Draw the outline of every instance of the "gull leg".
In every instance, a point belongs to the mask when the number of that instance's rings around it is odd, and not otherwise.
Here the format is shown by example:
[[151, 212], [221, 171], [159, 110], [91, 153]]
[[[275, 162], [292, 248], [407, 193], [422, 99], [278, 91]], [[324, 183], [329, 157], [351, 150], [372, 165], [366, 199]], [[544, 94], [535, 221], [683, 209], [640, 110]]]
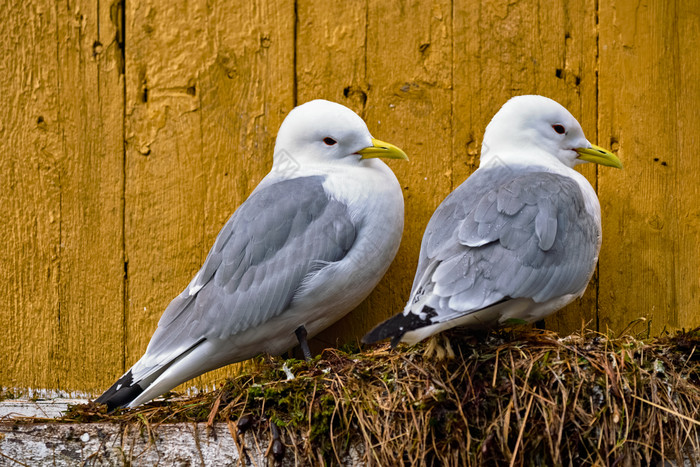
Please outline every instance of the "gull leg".
[[308, 361], [312, 360], [312, 356], [307, 342], [307, 332], [304, 326], [300, 325], [295, 331], [299, 344], [304, 355], [305, 360]]
[[438, 335], [431, 336], [426, 346], [424, 353], [424, 358], [430, 358], [435, 357], [436, 360], [446, 360], [455, 358], [455, 354], [448, 337], [440, 334]]
[[424, 358], [431, 358], [436, 355], [440, 360], [441, 359], [440, 355], [441, 349], [436, 336], [431, 336], [428, 341], [428, 342], [424, 351]]
[[443, 335], [444, 345], [445, 343], [444, 347], [446, 352], [446, 357], [447, 359], [451, 359], [455, 358], [455, 353], [451, 345], [451, 343], [449, 339], [446, 335]]

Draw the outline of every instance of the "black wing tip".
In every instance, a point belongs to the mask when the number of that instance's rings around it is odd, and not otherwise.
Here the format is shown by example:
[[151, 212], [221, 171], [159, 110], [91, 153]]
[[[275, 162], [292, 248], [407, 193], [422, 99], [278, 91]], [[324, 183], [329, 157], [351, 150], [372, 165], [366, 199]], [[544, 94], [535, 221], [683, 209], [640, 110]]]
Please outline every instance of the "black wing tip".
[[373, 344], [388, 338], [392, 338], [392, 342], [397, 339], [400, 340], [404, 333], [401, 329], [401, 325], [396, 323], [400, 321], [404, 314], [398, 314], [384, 321], [377, 325], [360, 340], [364, 344]]
[[116, 382], [99, 397], [94, 401], [98, 403], [106, 404], [109, 412], [126, 406], [134, 400], [145, 390], [137, 384], [134, 385], [131, 370], [130, 370]]
[[386, 320], [378, 325], [374, 328], [362, 338], [362, 342], [366, 344], [371, 344], [383, 340], [387, 338], [391, 338], [391, 349], [395, 348], [399, 344], [405, 333], [426, 326], [433, 324], [431, 320], [437, 313], [434, 308], [428, 306], [424, 306], [420, 313], [426, 315], [423, 319], [417, 314], [410, 312], [406, 314], [400, 313]]

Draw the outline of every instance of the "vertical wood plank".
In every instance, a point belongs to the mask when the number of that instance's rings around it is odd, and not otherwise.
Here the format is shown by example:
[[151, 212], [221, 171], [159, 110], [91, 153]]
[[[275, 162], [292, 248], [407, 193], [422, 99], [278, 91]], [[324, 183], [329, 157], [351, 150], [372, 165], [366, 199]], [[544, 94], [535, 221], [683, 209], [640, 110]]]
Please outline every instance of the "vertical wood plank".
[[61, 214], [59, 314], [57, 342], [59, 363], [53, 369], [59, 376], [59, 387], [93, 391], [101, 389], [109, 380], [111, 374], [120, 370], [123, 364], [123, 243], [122, 235], [123, 155], [123, 76], [120, 69], [121, 53], [116, 37], [117, 29], [110, 15], [110, 2], [88, 0], [56, 3], [59, 41], [57, 50], [59, 98], [57, 102], [60, 117], [62, 150], [61, 171]]
[[[455, 153], [451, 176], [452, 188], [457, 188], [478, 166], [484, 129], [492, 117], [510, 97], [526, 94], [539, 94], [552, 98], [567, 108], [581, 123], [589, 140], [596, 142], [596, 94], [597, 90], [596, 57], [595, 2], [591, 0], [568, 2], [561, 1], [541, 5], [536, 0], [513, 3], [483, 2], [454, 2], [454, 102], [452, 143]], [[596, 326], [596, 285], [594, 280], [589, 286], [584, 297], [545, 320], [547, 328], [566, 333], [580, 328], [582, 321]], [[595, 167], [583, 166], [581, 171], [595, 187]]]
[[121, 188], [122, 180], [121, 124], [122, 114], [119, 72], [102, 54], [106, 48], [94, 46], [101, 40], [107, 47], [114, 34], [107, 19], [99, 36], [99, 25], [106, 17], [98, 17], [98, 1], [80, 3], [21, 2], [3, 7], [1, 22], [9, 27], [3, 36], [3, 84], [9, 92], [3, 93], [1, 141], [3, 198], [4, 213], [10, 216], [0, 227], [4, 230], [2, 279], [14, 297], [0, 314], [2, 361], [0, 368], [0, 385], [39, 389], [92, 390], [101, 387], [102, 371], [121, 368], [121, 356], [112, 349], [120, 349], [122, 308]]
[[698, 203], [698, 181], [700, 173], [697, 157], [700, 85], [697, 80], [699, 63], [698, 40], [700, 9], [695, 2], [644, 2], [616, 1], [600, 5], [600, 93], [599, 122], [601, 141], [618, 149], [625, 168], [623, 174], [600, 171], [600, 196], [603, 209], [604, 235], [615, 247], [603, 249], [600, 260], [600, 298], [601, 328], [620, 331], [636, 318], [645, 317], [651, 320], [651, 334], [655, 335], [665, 328], [691, 327], [700, 324], [700, 316], [697, 312], [699, 247], [697, 241], [700, 230]]
[[[231, 215], [250, 194], [271, 168], [276, 133], [285, 116], [294, 106], [294, 56], [295, 14], [294, 1], [274, 2], [260, 1], [253, 2], [216, 2], [211, 5], [207, 18], [207, 42], [212, 45], [211, 55], [200, 72], [202, 133], [206, 175], [206, 196], [204, 200], [204, 237], [201, 247], [202, 261], [213, 244], [217, 234]], [[240, 371], [236, 366], [211, 372], [184, 386], [206, 387]]]
[[60, 161], [62, 154], [60, 113], [58, 106], [57, 20], [53, 2], [47, 1], [30, 2], [12, 1], [0, 10], [0, 47], [4, 52], [0, 57], [0, 83], [4, 92], [0, 94], [0, 173], [2, 213], [0, 250], [2, 283], [9, 294], [0, 314], [0, 385], [7, 387], [58, 388], [58, 374], [50, 370], [59, 360], [57, 334], [59, 315], [60, 248], [61, 228], [61, 178]]
[[[294, 6], [291, 0], [281, 5], [268, 2], [166, 2], [155, 1], [128, 4], [126, 37], [127, 119], [126, 248], [128, 260], [128, 303], [127, 366], [133, 364], [143, 353], [165, 307], [189, 282], [203, 262], [221, 227], [271, 167], [274, 136], [284, 116], [293, 107]], [[215, 372], [187, 385], [203, 386], [217, 379]]]
[[209, 51], [209, 45], [203, 36], [206, 25], [206, 1], [153, 1], [126, 2], [125, 21], [126, 133], [125, 244], [127, 262], [126, 361], [127, 368], [141, 357], [165, 307], [187, 284], [203, 260], [202, 247], [206, 182], [204, 175], [197, 75]]
[[673, 85], [676, 91], [675, 104], [677, 123], [677, 138], [675, 142], [678, 162], [678, 171], [681, 175], [681, 181], [672, 185], [677, 191], [678, 215], [678, 246], [679, 252], [674, 266], [676, 275], [679, 279], [674, 286], [678, 295], [677, 304], [677, 315], [667, 320], [668, 327], [691, 329], [700, 325], [700, 244], [700, 165], [697, 154], [700, 143], [700, 74], [700, 5], [696, 2], [688, 2], [676, 1], [676, 15], [670, 27], [674, 33], [672, 38], [674, 63], [678, 70]]
[[[362, 116], [364, 112], [367, 99], [366, 60], [367, 22], [367, 5], [363, 2], [303, 0], [297, 2], [296, 78], [297, 84], [297, 105], [319, 98], [330, 100], [347, 106]], [[334, 12], [329, 16], [328, 11]]]
[[368, 95], [365, 117], [371, 132], [378, 137], [398, 145], [408, 154], [410, 161], [389, 161], [404, 190], [405, 206], [405, 225], [403, 239], [397, 256], [385, 277], [364, 304], [336, 325], [344, 330], [346, 338], [360, 337], [378, 322], [402, 310], [408, 298], [417, 262], [423, 231], [432, 212], [450, 188], [449, 174], [452, 161], [451, 135], [452, 45], [452, 10], [450, 1], [393, 1], [389, 2], [369, 2], [367, 18], [367, 42], [366, 75]]

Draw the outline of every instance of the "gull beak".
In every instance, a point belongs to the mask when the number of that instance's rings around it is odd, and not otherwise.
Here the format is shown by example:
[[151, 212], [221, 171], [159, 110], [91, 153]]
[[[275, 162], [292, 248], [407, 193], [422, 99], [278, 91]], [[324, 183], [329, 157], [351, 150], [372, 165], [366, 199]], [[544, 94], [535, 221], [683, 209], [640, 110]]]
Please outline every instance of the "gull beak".
[[619, 158], [612, 153], [596, 145], [591, 145], [591, 148], [578, 148], [574, 150], [579, 154], [578, 159], [593, 163], [622, 169], [623, 167]]
[[372, 145], [356, 152], [361, 155], [361, 159], [376, 158], [399, 159], [408, 160], [408, 158], [404, 151], [394, 145], [372, 138]]

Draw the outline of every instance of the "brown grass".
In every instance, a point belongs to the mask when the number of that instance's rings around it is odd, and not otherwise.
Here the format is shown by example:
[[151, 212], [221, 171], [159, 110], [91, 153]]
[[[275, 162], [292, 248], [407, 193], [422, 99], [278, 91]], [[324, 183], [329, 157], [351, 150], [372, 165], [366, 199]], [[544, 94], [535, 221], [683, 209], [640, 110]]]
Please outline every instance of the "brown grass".
[[700, 463], [700, 328], [647, 342], [628, 336], [617, 338], [587, 331], [560, 339], [552, 332], [527, 330], [475, 336], [455, 332], [449, 335], [457, 357], [449, 360], [425, 359], [422, 345], [390, 351], [387, 346], [363, 351], [327, 350], [314, 362], [286, 361], [296, 378], [286, 381], [282, 360], [261, 359], [257, 371], [231, 379], [217, 391], [188, 400], [158, 402], [133, 410], [105, 414], [103, 405], [75, 406], [62, 421], [106, 421], [141, 424], [150, 431], [163, 422], [190, 421], [226, 422], [238, 444], [238, 431], [249, 430], [261, 441], [271, 441], [271, 423], [277, 425], [288, 456], [310, 464], [426, 465], [649, 465], [665, 459]]

